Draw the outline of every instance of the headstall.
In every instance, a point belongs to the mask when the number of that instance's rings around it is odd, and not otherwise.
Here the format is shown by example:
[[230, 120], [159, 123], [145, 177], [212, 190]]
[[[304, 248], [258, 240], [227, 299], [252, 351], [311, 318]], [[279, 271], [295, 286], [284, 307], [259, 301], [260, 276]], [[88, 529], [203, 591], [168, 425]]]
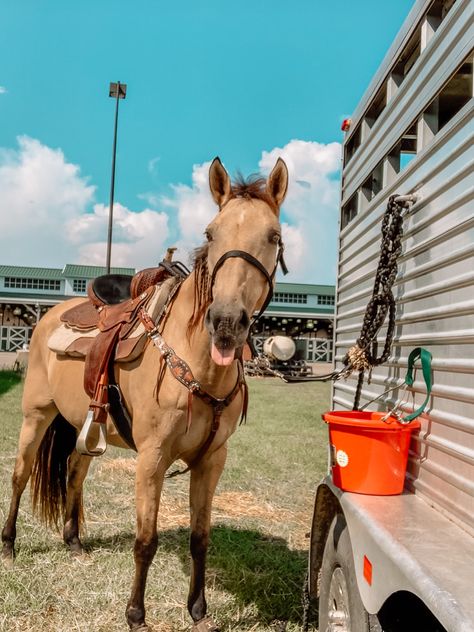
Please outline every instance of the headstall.
[[284, 275], [288, 274], [288, 270], [283, 256], [284, 250], [284, 244], [279, 240], [275, 266], [271, 274], [267, 270], [257, 258], [243, 250], [232, 250], [228, 251], [221, 256], [216, 263], [212, 271], [210, 285], [212, 294], [212, 288], [214, 284], [215, 278], [218, 271], [226, 260], [230, 258], [239, 258], [243, 259], [258, 269], [263, 275], [267, 281], [269, 288], [267, 296], [255, 319], [258, 320], [265, 311], [269, 304], [273, 295], [273, 281], [279, 264], [280, 265]]

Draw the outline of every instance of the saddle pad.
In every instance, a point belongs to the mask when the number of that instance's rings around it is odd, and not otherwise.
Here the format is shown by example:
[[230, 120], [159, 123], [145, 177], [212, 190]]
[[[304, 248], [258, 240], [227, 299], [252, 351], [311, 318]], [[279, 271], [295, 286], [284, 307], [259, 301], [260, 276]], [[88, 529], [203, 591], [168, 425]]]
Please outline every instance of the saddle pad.
[[[93, 344], [96, 337], [100, 332], [99, 328], [90, 329], [86, 331], [73, 328], [65, 323], [64, 322], [52, 333], [48, 341], [48, 348], [59, 355], [65, 355], [71, 357], [84, 358]], [[129, 362], [134, 360], [143, 352], [146, 342], [146, 332], [142, 322], [138, 321], [135, 327], [128, 333], [126, 338], [118, 342], [115, 354], [115, 360], [119, 362]], [[162, 284], [155, 287], [147, 308], [149, 314], [155, 322], [168, 299], [172, 295], [174, 286], [180, 281], [175, 277], [167, 278]]]
[[[61, 324], [51, 335], [48, 341], [48, 348], [52, 351], [60, 355], [69, 355], [73, 357], [85, 357], [88, 346], [93, 343], [94, 338], [100, 333], [98, 328], [87, 331], [87, 334], [83, 331], [73, 329], [65, 324]], [[74, 344], [78, 341], [83, 341], [82, 344]]]

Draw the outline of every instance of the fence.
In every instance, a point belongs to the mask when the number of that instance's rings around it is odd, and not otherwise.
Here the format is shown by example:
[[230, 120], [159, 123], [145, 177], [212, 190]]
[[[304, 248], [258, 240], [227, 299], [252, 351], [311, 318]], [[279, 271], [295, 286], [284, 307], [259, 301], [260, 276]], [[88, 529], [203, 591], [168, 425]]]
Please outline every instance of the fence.
[[0, 351], [9, 352], [21, 350], [25, 344], [28, 344], [31, 337], [32, 327], [22, 326], [12, 327], [2, 326], [0, 329]]
[[[310, 362], [320, 362], [329, 363], [333, 361], [333, 342], [332, 338], [327, 339], [321, 338], [307, 338], [303, 337], [293, 339], [296, 346], [296, 354], [298, 358]], [[263, 353], [263, 345], [268, 336], [253, 336], [252, 341], [257, 352], [259, 353]]]

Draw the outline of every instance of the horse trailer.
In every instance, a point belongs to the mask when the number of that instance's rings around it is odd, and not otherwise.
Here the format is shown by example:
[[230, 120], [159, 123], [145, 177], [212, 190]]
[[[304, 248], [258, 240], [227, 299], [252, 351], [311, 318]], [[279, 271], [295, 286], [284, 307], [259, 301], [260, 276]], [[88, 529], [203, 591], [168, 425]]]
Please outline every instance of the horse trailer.
[[[347, 351], [356, 341], [372, 288], [379, 254], [381, 220], [390, 195], [413, 195], [416, 201], [404, 214], [402, 248], [393, 290], [396, 303], [395, 329], [390, 357], [386, 363], [374, 368], [370, 383], [361, 387], [361, 405], [380, 395], [377, 408], [385, 411], [397, 402], [409, 413], [427, 395], [421, 375], [415, 381], [409, 401], [404, 401], [399, 389], [385, 396], [387, 388], [401, 386], [411, 348], [421, 346], [432, 352], [433, 390], [418, 433], [412, 439], [403, 494], [378, 497], [339, 490], [328, 475], [317, 488], [311, 538], [308, 588], [310, 597], [319, 601], [319, 632], [416, 631], [474, 632], [474, 320], [474, 125], [473, 116], [474, 0], [417, 0], [355, 111], [344, 139], [334, 348], [336, 368], [340, 368]], [[358, 377], [353, 374], [348, 379], [335, 382], [332, 393], [332, 408], [351, 411]], [[379, 331], [379, 342], [385, 340], [386, 326]]]

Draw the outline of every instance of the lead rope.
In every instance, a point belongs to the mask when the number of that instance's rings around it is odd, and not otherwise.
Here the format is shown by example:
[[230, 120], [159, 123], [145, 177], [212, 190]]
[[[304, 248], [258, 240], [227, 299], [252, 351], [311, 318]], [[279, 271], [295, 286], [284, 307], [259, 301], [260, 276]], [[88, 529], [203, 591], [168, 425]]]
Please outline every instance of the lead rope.
[[[416, 200], [416, 196], [412, 195], [402, 196], [396, 194], [390, 196], [382, 221], [381, 231], [382, 236], [380, 257], [376, 273], [372, 295], [366, 309], [360, 334], [355, 345], [349, 350], [343, 360], [344, 367], [324, 375], [312, 377], [312, 381], [336, 381], [342, 377], [347, 378], [354, 370], [359, 372], [354, 402], [354, 410], [358, 409], [364, 374], [367, 369], [369, 384], [373, 367], [383, 364], [389, 357], [393, 340], [395, 321], [396, 306], [392, 291], [392, 287], [398, 271], [398, 258], [402, 249], [403, 223], [403, 214]], [[386, 338], [382, 354], [377, 358], [377, 335], [385, 321], [388, 312], [389, 317]], [[274, 370], [269, 366], [264, 368], [269, 369], [274, 375], [284, 380], [284, 374]]]
[[[392, 195], [388, 201], [387, 208], [383, 217], [381, 230], [382, 236], [380, 257], [376, 273], [372, 295], [366, 309], [360, 334], [355, 345], [347, 353], [343, 360], [344, 368], [341, 373], [346, 378], [355, 370], [359, 372], [357, 385], [354, 400], [353, 410], [358, 410], [365, 371], [368, 371], [368, 383], [370, 383], [373, 368], [386, 362], [391, 352], [395, 323], [396, 306], [392, 291], [392, 287], [398, 272], [398, 258], [402, 249], [404, 211], [410, 208], [416, 199], [413, 195], [404, 196]], [[377, 336], [386, 319], [388, 313], [387, 331], [383, 351], [377, 358], [378, 347]]]

